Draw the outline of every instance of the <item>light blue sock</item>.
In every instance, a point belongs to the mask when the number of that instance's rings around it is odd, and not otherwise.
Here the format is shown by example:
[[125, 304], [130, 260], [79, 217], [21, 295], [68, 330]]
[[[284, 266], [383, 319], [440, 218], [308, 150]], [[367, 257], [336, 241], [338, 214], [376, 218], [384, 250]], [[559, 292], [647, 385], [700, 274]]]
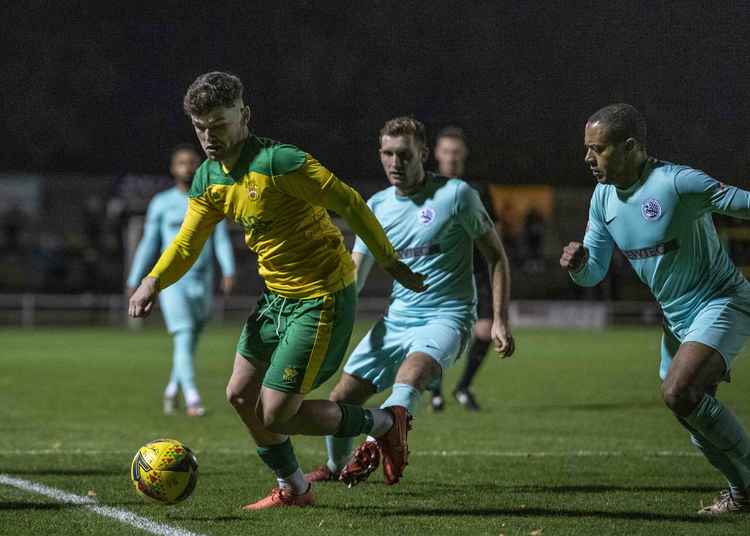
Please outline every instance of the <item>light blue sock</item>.
[[[693, 412], [684, 420], [693, 428], [718, 451], [732, 461], [742, 485], [750, 481], [750, 438], [741, 424], [730, 410], [719, 401], [711, 396], [706, 394]], [[738, 480], [736, 476], [729, 482], [736, 485], [732, 480]], [[724, 474], [729, 479], [731, 475]]]
[[678, 421], [690, 432], [691, 441], [695, 447], [699, 449], [709, 462], [713, 466], [723, 474], [733, 492], [738, 492], [743, 491], [750, 485], [750, 481], [746, 481], [742, 473], [737, 467], [735, 463], [725, 454], [712, 445], [709, 441], [683, 419], [678, 417]]
[[421, 393], [417, 389], [410, 385], [402, 383], [395, 383], [392, 388], [392, 391], [390, 395], [381, 406], [381, 408], [385, 408], [396, 405], [405, 407], [412, 415], [416, 411], [421, 397]]
[[173, 398], [177, 396], [179, 389], [179, 385], [177, 377], [176, 369], [173, 362], [171, 370], [169, 382], [165, 389], [164, 394], [164, 398]]
[[336, 473], [346, 466], [352, 453], [353, 441], [354, 437], [342, 437], [326, 436], [325, 440], [328, 457], [326, 465], [332, 472]]
[[198, 396], [194, 378], [193, 357], [197, 335], [195, 330], [180, 330], [173, 335], [173, 371], [186, 399], [188, 405], [195, 403]]

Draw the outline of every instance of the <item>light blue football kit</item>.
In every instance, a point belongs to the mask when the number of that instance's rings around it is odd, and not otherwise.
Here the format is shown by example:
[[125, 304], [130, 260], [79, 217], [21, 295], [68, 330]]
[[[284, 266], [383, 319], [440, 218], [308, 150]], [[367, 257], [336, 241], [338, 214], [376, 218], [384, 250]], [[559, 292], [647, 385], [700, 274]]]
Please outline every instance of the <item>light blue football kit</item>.
[[[233, 276], [235, 271], [234, 257], [226, 223], [222, 221], [218, 224], [194, 265], [179, 281], [160, 292], [159, 301], [168, 331], [174, 337], [174, 354], [172, 374], [165, 396], [174, 396], [179, 385], [182, 389], [188, 399], [196, 392], [193, 369], [193, 354], [201, 329], [209, 318], [213, 294], [214, 256], [218, 261], [224, 276]], [[128, 287], [137, 287], [142, 279], [149, 271], [160, 254], [172, 241], [180, 228], [188, 206], [188, 194], [174, 187], [156, 195], [150, 202], [147, 212], [143, 235], [135, 254], [127, 283]]]
[[[405, 356], [416, 351], [431, 355], [445, 370], [461, 353], [476, 319], [476, 291], [473, 273], [473, 256], [474, 240], [494, 228], [475, 190], [462, 180], [426, 174], [424, 188], [410, 197], [398, 195], [394, 187], [387, 188], [371, 197], [367, 204], [383, 226], [400, 259], [413, 271], [426, 275], [425, 284], [429, 287], [425, 292], [415, 293], [394, 281], [387, 315], [377, 322], [352, 353], [344, 369], [346, 373], [372, 382], [379, 392], [390, 387]], [[365, 244], [358, 238], [352, 252], [370, 255]]]
[[[424, 274], [427, 291], [415, 293], [394, 280], [387, 314], [374, 325], [353, 351], [344, 368], [344, 373], [372, 382], [378, 393], [392, 386], [392, 391], [381, 407], [400, 405], [413, 413], [422, 394], [409, 384], [394, 383], [399, 368], [409, 353], [421, 352], [430, 356], [445, 370], [460, 356], [469, 338], [476, 316], [476, 290], [473, 272], [474, 240], [495, 228], [476, 190], [460, 179], [443, 177], [427, 172], [423, 187], [411, 196], [400, 196], [393, 186], [377, 193], [368, 200], [368, 205], [380, 222], [399, 257], [412, 271]], [[327, 436], [328, 468], [335, 472], [344, 467], [351, 453], [353, 438]], [[375, 261], [365, 245], [358, 237], [352, 252], [363, 254], [370, 265]], [[358, 289], [362, 288], [364, 281], [358, 281]]]
[[[681, 342], [698, 342], [718, 351], [726, 362], [727, 378], [733, 362], [750, 334], [750, 285], [732, 262], [719, 240], [712, 219], [712, 212], [750, 220], [750, 192], [722, 184], [699, 170], [649, 158], [637, 183], [625, 190], [609, 185], [597, 184], [591, 202], [588, 227], [583, 242], [588, 251], [587, 263], [570, 277], [581, 286], [593, 286], [605, 277], [615, 245], [627, 257], [638, 276], [649, 288], [661, 306], [665, 322], [665, 333], [662, 339], [660, 375], [664, 380]], [[734, 491], [750, 487], [750, 439], [728, 409], [707, 393], [693, 414], [678, 420], [691, 432], [693, 441], [713, 465], [725, 475]]]
[[660, 375], [664, 379], [673, 355], [670, 335], [679, 342], [696, 341], [715, 349], [724, 357], [728, 370], [750, 333], [750, 285], [731, 261], [719, 240], [711, 216], [713, 212], [750, 219], [750, 193], [721, 183], [700, 171], [662, 161], [649, 160], [638, 182], [627, 190], [619, 190], [613, 185], [597, 185], [592, 198], [588, 227], [584, 240], [590, 258], [581, 271], [570, 275], [576, 283], [587, 287], [596, 284], [606, 275], [615, 245], [623, 252], [640, 278], [650, 289], [662, 308], [667, 332], [664, 342]]

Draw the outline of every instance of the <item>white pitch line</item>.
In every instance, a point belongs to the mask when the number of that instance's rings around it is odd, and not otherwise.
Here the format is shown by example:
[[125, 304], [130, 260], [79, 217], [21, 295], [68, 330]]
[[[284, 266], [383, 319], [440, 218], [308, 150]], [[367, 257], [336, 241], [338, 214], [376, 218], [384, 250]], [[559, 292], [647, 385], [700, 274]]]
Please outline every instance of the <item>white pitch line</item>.
[[4, 474], [0, 474], [0, 483], [29, 492], [45, 496], [66, 504], [78, 505], [99, 515], [111, 518], [141, 530], [160, 536], [206, 536], [204, 535], [162, 523], [156, 522], [123, 509], [107, 506], [98, 505], [93, 498], [73, 494], [37, 483], [12, 477]]
[[[514, 451], [492, 450], [428, 450], [422, 451], [414, 449], [410, 454], [414, 456], [445, 457], [503, 457], [512, 458], [577, 457], [624, 457], [628, 456], [639, 457], [698, 457], [702, 456], [698, 451], [646, 450], [612, 451], [591, 451], [587, 450], [569, 451]], [[121, 455], [129, 455], [134, 453], [123, 450], [110, 450], [94, 451], [87, 449], [9, 449], [0, 451], [0, 455], [17, 456], [66, 455], [104, 455], [108, 454]], [[256, 455], [253, 449], [240, 450], [231, 448], [213, 448], [208, 450], [199, 450], [193, 451], [199, 456], [204, 454], [213, 455]], [[295, 448], [297, 452], [307, 455], [322, 455], [326, 453], [322, 450]]]

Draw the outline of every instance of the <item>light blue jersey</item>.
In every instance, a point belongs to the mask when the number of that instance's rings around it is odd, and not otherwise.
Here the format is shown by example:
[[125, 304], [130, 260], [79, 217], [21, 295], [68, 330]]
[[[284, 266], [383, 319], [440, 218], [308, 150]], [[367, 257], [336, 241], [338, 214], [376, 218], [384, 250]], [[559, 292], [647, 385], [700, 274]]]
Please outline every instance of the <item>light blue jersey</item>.
[[[461, 355], [476, 317], [476, 291], [473, 270], [474, 240], [495, 228], [475, 189], [459, 179], [427, 174], [423, 188], [412, 196], [400, 196], [392, 186], [370, 197], [368, 204], [386, 232], [400, 259], [414, 271], [425, 275], [426, 291], [417, 294], [394, 281], [388, 313], [375, 324], [350, 355], [343, 372], [370, 382], [379, 392], [392, 386], [401, 365], [408, 354], [419, 353], [430, 355], [445, 371]], [[358, 238], [352, 251], [369, 255], [367, 248]]]
[[[461, 179], [443, 177], [428, 173], [423, 188], [411, 197], [397, 195], [395, 187], [390, 187], [377, 193], [369, 199], [368, 205], [382, 225], [390, 241], [394, 246], [400, 259], [414, 271], [426, 275], [427, 292], [415, 293], [394, 281], [388, 316], [421, 322], [431, 318], [451, 318], [465, 326], [470, 326], [476, 319], [476, 291], [473, 273], [474, 239], [495, 228], [476, 191]], [[370, 255], [366, 246], [358, 237], [352, 251]]]
[[698, 340], [720, 351], [729, 364], [747, 336], [750, 310], [750, 285], [734, 265], [719, 240], [712, 219], [712, 212], [750, 219], [750, 192], [723, 184], [698, 170], [650, 158], [637, 184], [624, 191], [612, 185], [597, 185], [592, 198], [587, 231], [584, 240], [589, 256], [585, 266], [571, 276], [578, 285], [593, 286], [603, 279], [608, 269], [614, 247], [618, 247], [628, 259], [641, 280], [648, 286], [662, 308], [667, 328], [678, 341]]
[[[235, 269], [234, 257], [226, 223], [222, 220], [216, 227], [195, 263], [180, 281], [160, 293], [160, 302], [169, 331], [173, 332], [182, 328], [202, 324], [208, 316], [211, 302], [214, 270], [213, 263], [214, 255], [218, 261], [224, 276], [234, 275]], [[180, 228], [188, 206], [188, 195], [175, 187], [158, 194], [151, 200], [147, 212], [143, 235], [135, 254], [127, 283], [128, 287], [137, 287], [142, 279], [150, 270], [161, 252], [170, 244]]]

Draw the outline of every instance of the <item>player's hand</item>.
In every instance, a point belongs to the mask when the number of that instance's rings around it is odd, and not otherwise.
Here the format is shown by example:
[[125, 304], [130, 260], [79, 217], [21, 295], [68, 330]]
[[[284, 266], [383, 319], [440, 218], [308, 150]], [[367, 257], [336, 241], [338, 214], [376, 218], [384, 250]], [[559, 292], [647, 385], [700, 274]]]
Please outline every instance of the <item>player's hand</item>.
[[128, 286], [126, 290], [126, 295], [129, 300], [135, 292], [136, 291], [136, 287], [132, 287]]
[[235, 280], [234, 276], [224, 276], [221, 283], [222, 291], [225, 295], [231, 294], [235, 284]]
[[422, 292], [428, 288], [424, 283], [426, 275], [414, 272], [404, 263], [400, 261], [396, 261], [396, 262], [384, 268], [389, 274], [403, 286], [415, 292]]
[[147, 277], [142, 280], [140, 285], [131, 296], [129, 301], [128, 314], [130, 317], [139, 318], [148, 316], [153, 308], [154, 302], [159, 290], [157, 280], [152, 277]]
[[560, 261], [561, 267], [571, 272], [577, 272], [586, 264], [588, 257], [588, 251], [580, 242], [570, 242], [564, 249]]
[[505, 322], [499, 320], [493, 321], [491, 332], [491, 336], [495, 347], [495, 351], [499, 354], [501, 358], [507, 358], [512, 356], [515, 351], [515, 342], [511, 332], [510, 326]]

